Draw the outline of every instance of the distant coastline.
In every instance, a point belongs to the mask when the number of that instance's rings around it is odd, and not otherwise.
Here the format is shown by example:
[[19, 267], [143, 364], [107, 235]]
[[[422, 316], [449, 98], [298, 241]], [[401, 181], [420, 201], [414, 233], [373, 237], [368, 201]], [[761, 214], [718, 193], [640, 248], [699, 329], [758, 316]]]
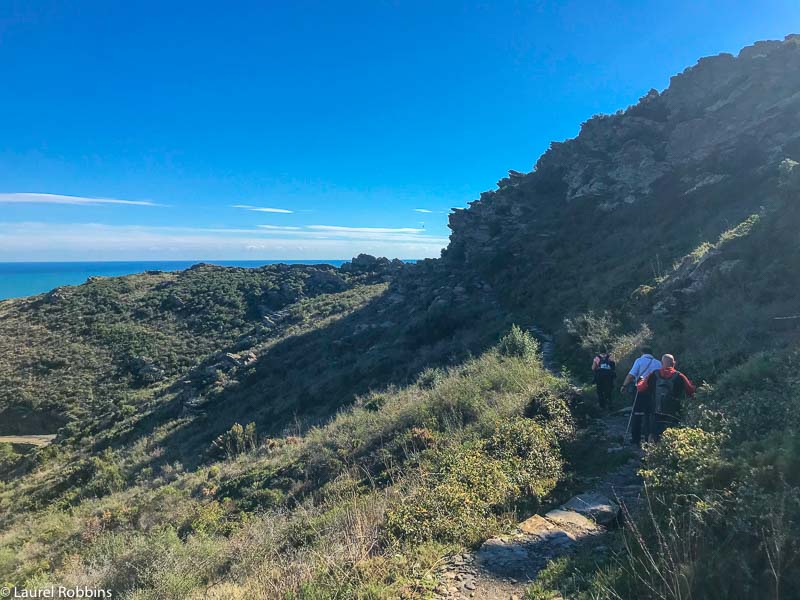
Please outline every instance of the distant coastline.
[[338, 267], [347, 261], [319, 259], [320, 260], [262, 260], [228, 261], [200, 260], [180, 261], [176, 260], [158, 261], [60, 262], [0, 262], [0, 301], [12, 298], [16, 298], [40, 294], [64, 285], [78, 285], [84, 283], [91, 276], [123, 276], [152, 270], [169, 271], [179, 271], [199, 263], [252, 268], [270, 264], [330, 264]]

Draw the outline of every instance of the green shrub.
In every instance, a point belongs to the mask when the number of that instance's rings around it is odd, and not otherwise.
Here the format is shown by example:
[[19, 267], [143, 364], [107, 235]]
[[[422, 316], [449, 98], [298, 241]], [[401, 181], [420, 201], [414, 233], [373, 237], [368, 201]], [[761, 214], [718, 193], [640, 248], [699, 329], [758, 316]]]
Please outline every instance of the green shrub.
[[434, 460], [434, 469], [421, 475], [420, 484], [387, 511], [386, 520], [387, 531], [393, 537], [401, 540], [418, 542], [426, 540], [451, 541], [473, 543], [480, 539], [492, 524], [496, 509], [506, 503], [516, 490], [499, 461], [491, 458], [479, 447], [461, 447], [439, 453]]
[[185, 531], [205, 535], [223, 534], [228, 535], [234, 530], [235, 524], [230, 516], [230, 507], [226, 507], [221, 503], [215, 500], [210, 502], [195, 505], [191, 514], [187, 520]]
[[719, 469], [722, 460], [720, 454], [722, 437], [718, 434], [710, 433], [698, 428], [671, 428], [664, 432], [660, 442], [650, 447], [641, 473], [651, 493], [663, 500], [667, 506], [676, 502], [685, 503], [692, 503], [703, 497], [704, 493], [713, 486], [713, 480]]
[[751, 356], [747, 361], [725, 374], [715, 385], [702, 388], [696, 402], [689, 404], [689, 420], [709, 430], [723, 432], [731, 438], [731, 443], [762, 439], [772, 432], [788, 428], [800, 428], [800, 371], [800, 356], [797, 352], [781, 353], [761, 353]]
[[89, 496], [101, 497], [113, 492], [121, 490], [125, 484], [125, 480], [120, 467], [115, 458], [114, 454], [110, 449], [106, 449], [100, 456], [94, 456], [89, 459], [88, 468], [91, 477], [85, 488], [85, 494]]
[[501, 354], [505, 356], [517, 357], [529, 360], [533, 359], [538, 355], [539, 349], [539, 345], [536, 339], [528, 332], [523, 330], [516, 325], [513, 325], [509, 333], [499, 340], [498, 349]]
[[555, 438], [538, 423], [520, 417], [499, 424], [491, 438], [433, 451], [428, 468], [424, 469], [416, 486], [387, 511], [386, 524], [389, 535], [400, 540], [434, 540], [445, 542], [475, 543], [496, 525], [503, 511], [524, 500], [536, 502], [553, 489], [561, 473], [562, 467]]
[[495, 432], [486, 443], [486, 451], [490, 457], [500, 461], [502, 469], [520, 492], [538, 499], [544, 496], [552, 490], [561, 474], [562, 465], [554, 436], [539, 423], [523, 418], [515, 418], [499, 424]]
[[257, 443], [256, 424], [252, 422], [243, 427], [240, 423], [235, 423], [230, 430], [216, 438], [212, 443], [211, 451], [217, 454], [222, 454], [228, 458], [256, 449]]
[[2, 473], [11, 470], [17, 463], [21, 457], [21, 456], [14, 451], [12, 445], [8, 443], [0, 443], [0, 473]]
[[575, 431], [575, 425], [573, 415], [567, 402], [559, 390], [552, 390], [548, 389], [534, 395], [525, 409], [525, 416], [533, 419], [555, 435], [561, 442], [573, 438]]
[[582, 348], [590, 352], [598, 352], [604, 350], [610, 350], [620, 325], [608, 310], [600, 314], [589, 312], [570, 318], [566, 318], [564, 322], [567, 332], [576, 338]]

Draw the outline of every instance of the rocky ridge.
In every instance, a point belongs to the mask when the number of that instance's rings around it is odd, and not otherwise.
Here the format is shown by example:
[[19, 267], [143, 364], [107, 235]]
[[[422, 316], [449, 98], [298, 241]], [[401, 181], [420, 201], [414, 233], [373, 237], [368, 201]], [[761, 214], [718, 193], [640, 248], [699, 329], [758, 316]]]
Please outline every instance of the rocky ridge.
[[[759, 42], [740, 51], [737, 56], [725, 54], [701, 59], [696, 65], [673, 77], [665, 91], [650, 90], [637, 104], [615, 114], [596, 116], [584, 123], [577, 137], [551, 145], [529, 173], [513, 172], [498, 183], [498, 189], [485, 192], [465, 209], [455, 209], [450, 216], [451, 242], [443, 254], [447, 264], [477, 270], [512, 308], [528, 307], [533, 318], [554, 330], [554, 319], [563, 317], [563, 307], [580, 301], [573, 294], [579, 284], [593, 279], [597, 272], [620, 273], [619, 280], [645, 280], [705, 240], [712, 240], [753, 212], [753, 199], [774, 197], [786, 165], [800, 160], [800, 36], [792, 35], [781, 41]], [[621, 295], [599, 285], [599, 292], [583, 301], [605, 307], [621, 302]]]

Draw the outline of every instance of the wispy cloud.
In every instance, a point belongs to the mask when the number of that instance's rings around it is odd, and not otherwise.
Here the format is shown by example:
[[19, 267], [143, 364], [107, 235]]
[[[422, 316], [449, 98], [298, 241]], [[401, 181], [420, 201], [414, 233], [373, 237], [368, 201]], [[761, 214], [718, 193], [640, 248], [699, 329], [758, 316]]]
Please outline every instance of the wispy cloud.
[[237, 208], [256, 212], [277, 213], [286, 214], [290, 214], [294, 212], [294, 211], [288, 209], [269, 207], [260, 207], [248, 205], [232, 205], [233, 208]]
[[446, 238], [426, 235], [424, 229], [406, 228], [372, 228], [319, 225], [295, 228], [273, 226], [244, 228], [165, 226], [109, 225], [93, 223], [75, 223], [71, 224], [0, 222], [0, 260], [92, 260], [189, 259], [324, 259], [349, 258], [362, 252], [375, 255], [406, 258], [436, 257], [447, 242]]
[[264, 225], [263, 225], [258, 225], [257, 227], [264, 229], [275, 231], [298, 231], [302, 229], [301, 227], [289, 226]]
[[450, 211], [440, 210], [434, 210], [423, 208], [414, 208], [413, 211], [416, 212], [426, 214], [446, 214]]
[[123, 205], [146, 206], [154, 207], [163, 205], [148, 201], [125, 200], [109, 198], [97, 198], [41, 193], [0, 193], [0, 203], [33, 204], [85, 205]]
[[311, 225], [306, 228], [313, 230], [318, 230], [331, 232], [350, 233], [365, 233], [369, 234], [378, 233], [386, 233], [390, 234], [403, 233], [423, 233], [425, 229], [409, 228], [383, 228], [361, 227], [331, 226], [327, 225]]

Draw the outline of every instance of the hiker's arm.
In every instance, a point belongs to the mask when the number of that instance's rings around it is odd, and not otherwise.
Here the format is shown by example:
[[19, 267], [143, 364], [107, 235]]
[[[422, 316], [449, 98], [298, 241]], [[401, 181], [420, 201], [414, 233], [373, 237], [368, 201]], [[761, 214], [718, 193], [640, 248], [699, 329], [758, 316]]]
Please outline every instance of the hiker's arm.
[[682, 379], [685, 393], [690, 397], [694, 397], [696, 390], [696, 386], [686, 376], [681, 373], [680, 375]]
[[621, 392], [624, 392], [626, 387], [635, 380], [634, 376], [630, 373], [628, 373], [620, 389]]

